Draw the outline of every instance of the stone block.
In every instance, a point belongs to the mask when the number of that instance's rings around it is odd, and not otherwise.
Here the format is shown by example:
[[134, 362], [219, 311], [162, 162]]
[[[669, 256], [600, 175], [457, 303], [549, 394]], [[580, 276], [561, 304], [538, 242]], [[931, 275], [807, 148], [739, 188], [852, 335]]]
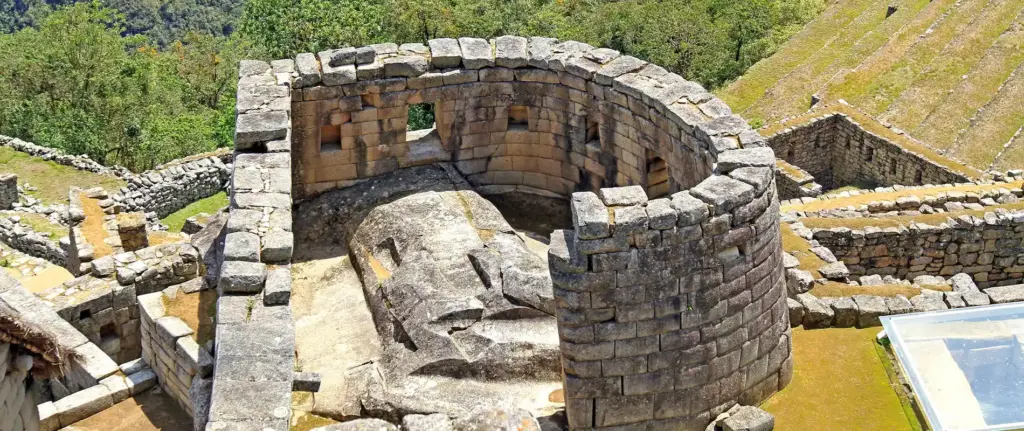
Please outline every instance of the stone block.
[[293, 244], [294, 238], [292, 232], [280, 231], [272, 231], [263, 235], [260, 256], [262, 262], [269, 263], [286, 263], [290, 261], [293, 253]]
[[753, 406], [741, 406], [733, 412], [725, 419], [719, 423], [724, 431], [772, 431], [774, 428], [774, 418], [771, 414]]
[[251, 293], [260, 292], [263, 287], [267, 272], [265, 264], [239, 261], [225, 261], [221, 268], [220, 277], [218, 283], [218, 288], [227, 293]]
[[107, 388], [112, 398], [112, 402], [116, 404], [127, 399], [130, 395], [130, 391], [126, 383], [125, 378], [118, 375], [113, 375], [101, 380], [99, 383]]
[[292, 281], [290, 269], [286, 267], [269, 271], [266, 280], [263, 299], [264, 305], [288, 305], [290, 298]]
[[409, 431], [453, 431], [452, 425], [450, 419], [444, 414], [437, 413], [427, 415], [413, 414], [407, 415], [402, 418], [402, 429]]
[[321, 376], [319, 373], [307, 372], [294, 372], [292, 391], [313, 392], [318, 392], [321, 385]]
[[260, 248], [260, 237], [254, 233], [246, 232], [235, 232], [226, 234], [223, 252], [226, 260], [234, 261], [259, 262]]
[[716, 173], [725, 174], [730, 172], [736, 169], [748, 167], [774, 167], [776, 162], [774, 151], [769, 147], [763, 147], [759, 148], [746, 148], [727, 151], [719, 155], [715, 168]]
[[595, 239], [610, 237], [610, 217], [606, 206], [601, 201], [596, 194], [589, 192], [577, 192], [572, 195], [571, 207], [576, 237], [580, 239]]
[[39, 431], [56, 431], [61, 427], [60, 420], [57, 409], [52, 401], [48, 401], [38, 405], [39, 427]]
[[802, 303], [792, 298], [786, 298], [787, 306], [789, 313], [791, 327], [795, 327], [800, 326], [803, 322], [804, 317], [806, 313], [806, 309]]
[[862, 295], [856, 295], [852, 297], [858, 308], [857, 327], [862, 328], [877, 326], [881, 326], [880, 316], [888, 315], [889, 311], [886, 305], [884, 298], [878, 296]]
[[97, 385], [82, 390], [72, 394], [59, 400], [54, 403], [61, 426], [68, 426], [72, 424], [113, 406], [113, 399], [107, 387], [103, 385]]
[[296, 56], [295, 62], [296, 70], [298, 74], [293, 84], [295, 88], [311, 87], [321, 83], [321, 77], [320, 64], [315, 55], [311, 53], [301, 53]]
[[254, 143], [269, 141], [277, 139], [284, 139], [287, 135], [287, 130], [290, 126], [287, 113], [278, 111], [272, 111], [270, 112], [261, 112], [247, 113], [239, 115], [237, 119], [235, 135], [235, 143], [236, 149], [247, 149], [252, 147]]
[[671, 196], [671, 206], [677, 211], [678, 219], [678, 226], [682, 227], [695, 225], [701, 223], [708, 218], [710, 214], [708, 206], [703, 201], [692, 196], [687, 192], [679, 192]]
[[698, 198], [711, 205], [714, 209], [715, 214], [723, 214], [734, 208], [743, 204], [749, 202], [753, 199], [753, 190], [752, 186], [740, 181], [725, 176], [715, 175], [703, 181], [689, 191], [691, 195]]
[[621, 206], [642, 205], [647, 203], [648, 199], [643, 187], [637, 185], [635, 186], [601, 188], [597, 193], [606, 206]]
[[449, 38], [444, 38], [440, 39], [432, 39], [427, 42], [431, 53], [431, 61], [434, 67], [439, 69], [456, 68], [460, 67], [462, 62], [462, 52], [458, 40]]
[[901, 295], [898, 295], [893, 297], [886, 297], [884, 300], [887, 308], [888, 308], [890, 315], [904, 314], [914, 312], [914, 306], [907, 298]]
[[805, 306], [806, 312], [803, 322], [804, 327], [811, 329], [818, 328], [826, 328], [831, 326], [835, 317], [835, 313], [830, 306], [826, 304], [816, 297], [808, 293], [796, 294], [796, 299]]
[[525, 67], [528, 63], [529, 59], [528, 48], [528, 42], [526, 38], [515, 36], [501, 36], [495, 39], [495, 63], [497, 66], [511, 68]]
[[1024, 301], [1024, 284], [1019, 284], [1017, 285], [999, 286], [987, 288], [985, 292], [990, 298], [992, 303], [998, 304]]
[[404, 55], [402, 56], [388, 58], [384, 60], [384, 72], [386, 77], [413, 77], [420, 76], [428, 70], [428, 63], [425, 57], [418, 55]]
[[462, 63], [466, 69], [480, 69], [486, 67], [493, 67], [495, 64], [493, 51], [490, 43], [484, 39], [463, 37], [458, 39], [462, 54]]

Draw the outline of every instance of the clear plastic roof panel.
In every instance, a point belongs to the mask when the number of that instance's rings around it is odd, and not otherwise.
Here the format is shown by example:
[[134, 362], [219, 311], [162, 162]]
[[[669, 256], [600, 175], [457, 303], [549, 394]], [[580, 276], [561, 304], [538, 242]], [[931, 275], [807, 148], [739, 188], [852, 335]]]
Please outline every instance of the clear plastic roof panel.
[[1024, 302], [953, 310], [883, 317], [882, 324], [905, 373], [934, 431], [1024, 430]]

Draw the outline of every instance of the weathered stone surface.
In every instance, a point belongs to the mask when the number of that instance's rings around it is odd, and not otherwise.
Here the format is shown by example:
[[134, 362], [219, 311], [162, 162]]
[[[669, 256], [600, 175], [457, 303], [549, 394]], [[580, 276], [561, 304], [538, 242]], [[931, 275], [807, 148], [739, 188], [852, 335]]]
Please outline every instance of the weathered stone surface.
[[786, 298], [787, 306], [789, 313], [791, 327], [796, 327], [802, 325], [806, 310], [802, 303], [792, 298]]
[[803, 324], [806, 328], [821, 328], [830, 327], [835, 317], [835, 313], [832, 308], [813, 295], [807, 293], [796, 295], [796, 299], [805, 306], [806, 312], [804, 317]]
[[794, 268], [786, 269], [786, 280], [788, 292], [793, 295], [804, 293], [810, 290], [814, 282], [814, 278], [809, 272]]
[[352, 64], [346, 64], [348, 65], [330, 66], [325, 66], [323, 69], [322, 80], [325, 85], [332, 86], [337, 86], [355, 83], [357, 80], [357, 73], [356, 66]]
[[731, 413], [726, 419], [720, 422], [723, 431], [772, 431], [774, 428], [774, 417], [770, 413], [753, 406], [741, 406], [736, 411]]
[[753, 188], [749, 185], [743, 182], [727, 177], [715, 175], [703, 181], [689, 191], [691, 195], [700, 199], [713, 206], [716, 214], [722, 214], [742, 204], [749, 202], [753, 197]]
[[489, 407], [480, 407], [471, 412], [468, 416], [457, 419], [452, 426], [455, 431], [481, 431], [504, 430], [531, 431], [541, 431], [540, 425], [537, 421], [529, 412], [519, 409], [508, 409]]
[[931, 294], [923, 293], [910, 299], [910, 302], [913, 304], [915, 312], [934, 311], [945, 310], [949, 308], [945, 302], [941, 293]]
[[261, 263], [237, 261], [226, 261], [221, 268], [221, 272], [218, 284], [219, 289], [225, 292], [234, 293], [252, 293], [261, 291], [266, 275], [266, 268], [265, 264]]
[[818, 271], [824, 277], [830, 280], [845, 280], [850, 274], [844, 262], [832, 262], [834, 263], [829, 263], [820, 267]]
[[450, 419], [445, 414], [437, 414], [423, 415], [413, 414], [402, 417], [402, 428], [408, 431], [453, 431]]
[[959, 273], [950, 278], [950, 283], [954, 291], [962, 293], [977, 292], [981, 292], [970, 275], [963, 273]]
[[976, 306], [987, 305], [991, 304], [991, 300], [988, 295], [979, 291], [980, 292], [969, 292], [961, 293], [966, 306]]
[[998, 304], [1024, 301], [1024, 284], [1018, 284], [1020, 285], [1015, 285], [991, 287], [985, 290], [985, 292], [990, 298], [993, 303]]
[[495, 39], [495, 62], [497, 66], [503, 67], [514, 68], [523, 67], [527, 65], [529, 58], [527, 50], [528, 42], [526, 38], [515, 36], [501, 36]]
[[858, 315], [858, 311], [856, 303], [850, 297], [837, 297], [835, 298], [828, 298], [824, 300], [829, 302], [835, 314], [835, 318], [833, 322], [833, 326], [838, 327], [852, 327], [857, 323]]
[[748, 148], [729, 151], [720, 154], [715, 168], [718, 173], [728, 173], [736, 169], [746, 167], [775, 167], [775, 158], [774, 151], [769, 147], [762, 147], [760, 148]]
[[239, 115], [236, 123], [235, 140], [236, 148], [241, 149], [250, 148], [254, 143], [279, 139], [286, 137], [287, 129], [289, 126], [288, 115], [284, 112], [272, 111], [274, 112], [264, 112], [248, 113]]
[[883, 297], [866, 295], [855, 295], [851, 298], [856, 303], [858, 310], [857, 327], [863, 328], [881, 325], [880, 316], [888, 315], [889, 311], [887, 306]]
[[891, 315], [904, 314], [914, 312], [914, 306], [907, 298], [901, 295], [897, 295], [893, 297], [886, 297], [884, 301]]
[[402, 197], [375, 207], [356, 226], [350, 245], [381, 340], [385, 340], [384, 353], [379, 364], [388, 388], [414, 378], [471, 376], [481, 380], [528, 378], [557, 380], [560, 370], [557, 332], [553, 316], [554, 302], [551, 279], [547, 267], [538, 255], [529, 250], [492, 204], [473, 192], [467, 191], [425, 191]]
[[378, 419], [358, 419], [354, 420], [312, 429], [312, 431], [399, 431], [398, 427], [385, 421]]
[[291, 260], [293, 249], [293, 242], [294, 240], [292, 232], [280, 231], [273, 231], [263, 235], [260, 253], [260, 261], [267, 263], [285, 263]]
[[296, 56], [295, 63], [298, 75], [293, 84], [296, 88], [309, 87], [315, 86], [321, 82], [321, 74], [319, 62], [314, 54], [310, 53], [301, 53]]
[[428, 70], [428, 64], [425, 57], [418, 55], [406, 55], [402, 56], [388, 58], [384, 60], [385, 77], [411, 77], [420, 76]]
[[647, 195], [643, 188], [644, 187], [638, 186], [616, 187], [603, 188], [598, 191], [599, 196], [606, 206], [618, 206], [641, 205], [648, 201]]
[[432, 39], [428, 41], [431, 55], [431, 60], [434, 67], [439, 69], [460, 67], [462, 62], [462, 52], [458, 40], [449, 38], [444, 38], [440, 39]]
[[672, 195], [671, 205], [678, 213], [678, 226], [691, 226], [702, 222], [707, 219], [710, 213], [708, 206], [702, 201], [692, 196], [687, 192], [680, 192]]
[[610, 219], [607, 207], [601, 201], [595, 193], [587, 192], [577, 192], [572, 195], [571, 207], [573, 218], [573, 223], [576, 228], [576, 236], [580, 239], [596, 239], [610, 236]]
[[480, 69], [486, 67], [491, 67], [495, 65], [494, 54], [490, 43], [484, 39], [463, 37], [458, 39], [459, 44], [462, 52], [462, 62], [464, 67], [468, 69]]
[[268, 272], [263, 294], [263, 300], [265, 305], [285, 305], [289, 303], [291, 294], [292, 280], [290, 270], [287, 266], [282, 268], [278, 268]]

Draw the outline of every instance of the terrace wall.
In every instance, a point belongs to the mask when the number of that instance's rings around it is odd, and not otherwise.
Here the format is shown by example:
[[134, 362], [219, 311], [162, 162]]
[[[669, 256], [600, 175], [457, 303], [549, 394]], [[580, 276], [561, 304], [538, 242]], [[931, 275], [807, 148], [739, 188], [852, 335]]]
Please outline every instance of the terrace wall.
[[139, 297], [138, 304], [141, 321], [141, 336], [142, 356], [155, 373], [160, 384], [183, 409], [191, 415], [195, 416], [195, 408], [190, 397], [190, 391], [195, 377], [209, 377], [213, 368], [213, 360], [206, 347], [198, 345], [195, 338], [196, 330], [177, 317], [166, 315], [163, 303], [164, 292], [155, 292]]
[[837, 258], [845, 262], [853, 278], [869, 274], [890, 275], [903, 279], [912, 279], [921, 275], [939, 275], [947, 277], [959, 273], [970, 274], [979, 287], [1018, 284], [1024, 280], [1024, 211], [987, 213], [982, 217], [960, 216], [938, 226], [916, 224], [909, 227], [855, 230], [847, 228], [816, 229], [813, 236], [820, 244], [830, 249]]
[[862, 127], [847, 115], [840, 113], [834, 113], [812, 119], [804, 124], [786, 129], [767, 138], [768, 145], [775, 150], [778, 157], [809, 172], [826, 189], [832, 189], [861, 182], [881, 186], [960, 183], [971, 181], [967, 176], [936, 163]]

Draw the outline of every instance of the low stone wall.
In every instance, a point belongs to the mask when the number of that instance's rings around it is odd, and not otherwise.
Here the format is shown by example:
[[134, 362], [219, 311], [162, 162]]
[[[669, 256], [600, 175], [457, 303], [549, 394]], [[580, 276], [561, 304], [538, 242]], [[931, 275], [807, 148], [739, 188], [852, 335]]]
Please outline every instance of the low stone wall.
[[155, 212], [160, 219], [194, 202], [213, 195], [225, 189], [230, 171], [229, 167], [222, 162], [221, 157], [214, 155], [207, 157], [171, 165], [161, 170], [153, 170], [128, 178], [128, 185], [112, 196], [113, 201], [121, 204], [126, 211]]
[[898, 144], [865, 129], [848, 115], [841, 113], [828, 113], [799, 125], [788, 128], [767, 138], [768, 145], [774, 149], [778, 157], [807, 171], [827, 190], [857, 183], [868, 183], [882, 186], [899, 185], [941, 184], [967, 182], [971, 179], [966, 175], [939, 164]]
[[[155, 292], [138, 297], [138, 310], [142, 317], [141, 330], [142, 357], [151, 367], [155, 373], [160, 384], [183, 409], [191, 415], [195, 416], [194, 406], [190, 398], [190, 391], [195, 377], [208, 378], [213, 371], [213, 360], [207, 348], [198, 344], [195, 339], [196, 328], [191, 328], [178, 317], [166, 315], [163, 303], [164, 292]], [[174, 294], [184, 294], [179, 291]]]
[[0, 218], [0, 241], [28, 255], [41, 258], [60, 266], [66, 266], [67, 258], [66, 246], [63, 246], [63, 242], [54, 242], [44, 235], [35, 231], [29, 226], [19, 222], [15, 222], [8, 218]]
[[139, 317], [136, 305], [135, 285], [120, 286], [115, 280], [83, 276], [41, 293], [40, 296], [48, 301], [61, 318], [70, 323], [118, 364], [141, 357], [141, 348], [139, 341]]
[[806, 171], [783, 160], [778, 159], [775, 175], [776, 184], [780, 200], [800, 199], [806, 197], [816, 197], [821, 195], [823, 189], [821, 185], [815, 182], [815, 178]]
[[[854, 206], [850, 205], [838, 208], [813, 211], [795, 210], [800, 217], [849, 218], [880, 216], [931, 214], [967, 210], [982, 210], [986, 207], [1019, 202], [1024, 196], [1024, 192], [1019, 183], [980, 182], [978, 183], [931, 185], [908, 187], [899, 187], [898, 192], [907, 192], [902, 196], [887, 200], [874, 200]], [[831, 195], [820, 196], [816, 199], [831, 200], [866, 195], [873, 193], [892, 193], [898, 190], [893, 187], [881, 187], [873, 190], [854, 190]], [[949, 190], [950, 187], [968, 187], [977, 185], [987, 187], [983, 190], [973, 191]], [[814, 201], [805, 199], [796, 199], [789, 201], [784, 201], [783, 205], [797, 205]], [[923, 192], [924, 196], [913, 192]]]
[[16, 138], [0, 135], [0, 146], [5, 146], [21, 152], [60, 164], [73, 167], [77, 169], [102, 174], [112, 175], [121, 177], [132, 174], [125, 168], [118, 166], [111, 168], [98, 163], [90, 158], [86, 155], [75, 156], [66, 154], [62, 151], [57, 149], [45, 147]]
[[987, 213], [982, 217], [963, 215], [937, 226], [914, 224], [909, 227], [869, 228], [854, 230], [847, 228], [817, 229], [813, 230], [813, 238], [832, 251], [837, 258], [845, 263], [853, 278], [869, 274], [891, 275], [901, 279], [912, 279], [921, 275], [933, 275], [950, 276], [961, 272], [971, 275], [978, 285], [983, 287], [1021, 283], [1024, 278], [1024, 211]]
[[32, 393], [35, 384], [29, 385], [27, 381], [30, 377], [29, 373], [32, 367], [33, 359], [30, 355], [18, 353], [18, 346], [7, 343], [0, 343], [0, 409], [3, 429], [15, 431], [30, 431], [39, 429], [39, 412], [37, 408], [37, 403]]
[[14, 203], [18, 202], [19, 198], [17, 184], [18, 177], [13, 174], [0, 174], [0, 210], [11, 209]]

